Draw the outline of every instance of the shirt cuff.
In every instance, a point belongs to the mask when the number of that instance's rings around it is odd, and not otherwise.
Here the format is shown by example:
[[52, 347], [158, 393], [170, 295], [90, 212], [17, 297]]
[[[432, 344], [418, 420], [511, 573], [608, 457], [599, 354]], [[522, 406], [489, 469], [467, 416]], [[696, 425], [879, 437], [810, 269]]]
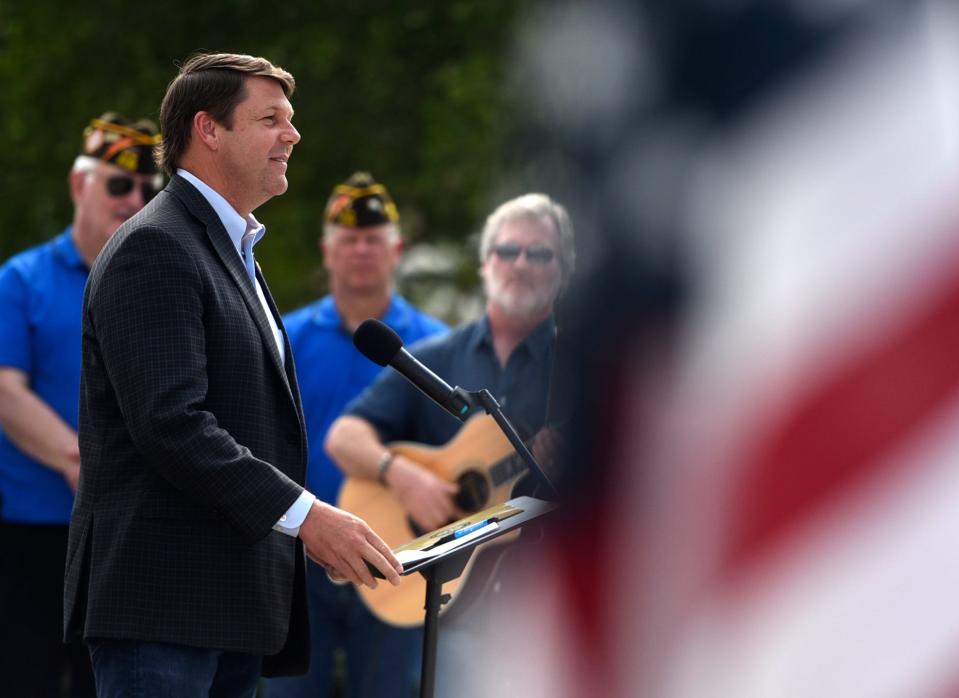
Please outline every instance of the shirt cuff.
[[312, 505], [317, 497], [305, 489], [283, 516], [274, 524], [273, 529], [287, 535], [294, 537], [298, 536], [299, 529], [306, 517]]

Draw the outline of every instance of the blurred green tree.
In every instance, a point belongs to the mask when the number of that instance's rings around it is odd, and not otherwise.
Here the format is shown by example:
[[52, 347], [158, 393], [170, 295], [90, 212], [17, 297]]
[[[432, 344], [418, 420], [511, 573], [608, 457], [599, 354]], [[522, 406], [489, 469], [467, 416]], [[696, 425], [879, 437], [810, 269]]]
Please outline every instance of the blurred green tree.
[[[468, 240], [496, 200], [514, 111], [507, 73], [513, 27], [523, 3], [512, 0], [453, 0], [445, 3], [356, 1], [351, 3], [291, 1], [269, 4], [244, 0], [219, 5], [180, 0], [145, 6], [106, 0], [95, 5], [47, 1], [0, 0], [0, 145], [4, 166], [0, 170], [0, 259], [56, 235], [72, 215], [65, 178], [89, 119], [108, 109], [156, 119], [161, 98], [180, 61], [198, 50], [231, 51], [263, 55], [295, 74], [295, 122], [303, 137], [291, 160], [289, 193], [268, 203], [258, 213], [273, 235], [257, 257], [267, 270], [275, 297], [284, 312], [324, 291], [317, 242], [323, 205], [333, 185], [357, 169], [367, 169], [388, 186], [399, 206], [405, 234], [409, 244], [434, 243], [460, 257], [453, 267], [476, 268]], [[448, 274], [461, 292], [476, 284], [475, 272]]]

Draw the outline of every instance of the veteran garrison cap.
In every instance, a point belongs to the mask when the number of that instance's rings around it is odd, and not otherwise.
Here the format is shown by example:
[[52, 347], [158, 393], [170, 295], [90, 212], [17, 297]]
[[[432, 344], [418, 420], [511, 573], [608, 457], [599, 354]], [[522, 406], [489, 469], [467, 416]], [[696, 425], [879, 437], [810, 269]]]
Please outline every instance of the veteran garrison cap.
[[93, 119], [83, 132], [82, 154], [119, 166], [131, 172], [153, 174], [158, 171], [153, 158], [153, 147], [161, 141], [158, 129], [152, 121], [145, 119], [132, 122], [114, 112], [107, 112]]
[[376, 182], [369, 172], [355, 172], [345, 183], [336, 186], [327, 204], [324, 218], [325, 222], [351, 227], [361, 228], [399, 222], [398, 209], [384, 186]]

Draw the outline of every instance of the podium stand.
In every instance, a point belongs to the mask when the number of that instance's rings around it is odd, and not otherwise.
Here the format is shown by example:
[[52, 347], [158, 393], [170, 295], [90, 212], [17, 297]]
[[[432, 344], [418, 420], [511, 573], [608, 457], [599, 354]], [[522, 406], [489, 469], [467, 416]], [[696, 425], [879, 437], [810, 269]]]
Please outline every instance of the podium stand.
[[[504, 503], [521, 511], [498, 521], [495, 529], [475, 537], [465, 539], [463, 544], [446, 550], [434, 556], [404, 565], [403, 576], [418, 572], [426, 578], [425, 613], [420, 698], [433, 698], [434, 693], [439, 614], [441, 606], [449, 599], [442, 594], [442, 585], [446, 582], [458, 578], [463, 572], [477, 546], [516, 530], [549, 513], [558, 507], [557, 503], [521, 495]], [[469, 518], [475, 519], [483, 514], [478, 511]], [[501, 505], [488, 510], [493, 511], [502, 507]]]
[[[503, 535], [547, 514], [559, 506], [556, 502], [523, 496], [508, 500], [506, 504], [519, 508], [521, 512], [498, 521], [497, 528], [485, 534], [464, 539], [463, 545], [444, 550], [441, 554], [404, 566], [403, 575], [418, 571], [425, 577], [427, 584], [426, 593], [420, 698], [433, 698], [434, 693], [438, 624], [440, 607], [449, 599], [443, 599], [442, 584], [458, 577], [462, 574], [476, 546]], [[542, 492], [553, 500], [558, 497], [557, 491], [503, 412], [499, 404], [488, 390], [466, 391], [456, 386], [451, 393], [461, 404], [481, 406], [494, 420], [527, 466], [537, 488], [534, 492]], [[471, 412], [462, 409], [457, 416], [465, 420]], [[483, 511], [466, 518], [474, 520], [482, 517]]]

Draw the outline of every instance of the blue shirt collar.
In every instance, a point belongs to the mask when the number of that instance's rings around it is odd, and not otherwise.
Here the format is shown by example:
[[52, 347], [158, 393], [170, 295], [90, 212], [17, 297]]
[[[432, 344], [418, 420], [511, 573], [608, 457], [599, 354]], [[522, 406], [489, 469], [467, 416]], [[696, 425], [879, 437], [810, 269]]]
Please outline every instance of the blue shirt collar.
[[80, 255], [73, 238], [73, 228], [70, 224], [54, 241], [55, 255], [68, 267], [80, 268], [87, 269], [87, 264]]
[[[393, 293], [388, 307], [383, 317], [380, 318], [383, 322], [399, 333], [404, 332], [411, 322], [411, 308], [401, 297]], [[343, 327], [342, 318], [336, 306], [333, 296], [331, 294], [322, 298], [316, 305], [312, 317], [312, 321], [319, 326], [328, 327]]]
[[[548, 317], [529, 334], [524, 341], [517, 346], [516, 350], [526, 347], [528, 352], [535, 358], [541, 359], [545, 357], [552, 344], [555, 333], [555, 324], [552, 315]], [[484, 314], [470, 329], [470, 334], [467, 340], [467, 346], [475, 350], [483, 345], [493, 352], [493, 342], [488, 315]]]
[[182, 168], [178, 168], [176, 173], [192, 184], [204, 197], [210, 204], [220, 219], [236, 249], [238, 254], [241, 254], [241, 241], [248, 229], [254, 231], [254, 246], [266, 233], [265, 226], [259, 223], [251, 213], [247, 218], [243, 218], [226, 200], [223, 196], [190, 172]]
[[488, 315], [484, 314], [469, 330], [469, 335], [466, 343], [469, 348], [474, 350], [479, 348], [480, 346], [485, 345], [492, 349], [493, 345], [489, 323]]

